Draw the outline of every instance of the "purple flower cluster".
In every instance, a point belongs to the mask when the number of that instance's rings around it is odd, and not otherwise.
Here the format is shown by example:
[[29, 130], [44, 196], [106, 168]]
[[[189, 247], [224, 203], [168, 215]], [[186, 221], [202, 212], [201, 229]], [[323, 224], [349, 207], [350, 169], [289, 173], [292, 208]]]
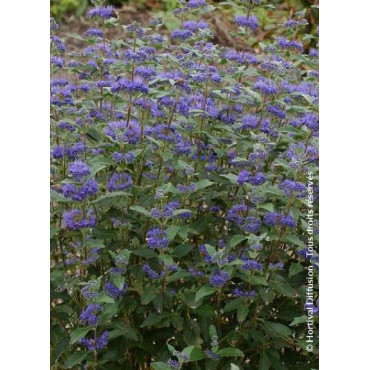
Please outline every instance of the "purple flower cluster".
[[88, 16], [93, 18], [94, 17], [105, 19], [107, 19], [113, 17], [115, 13], [114, 10], [115, 10], [113, 6], [99, 6], [89, 10], [87, 14], [88, 14]]
[[258, 20], [256, 16], [248, 16], [237, 15], [235, 18], [235, 22], [238, 26], [248, 28], [253, 31], [255, 31], [258, 27]]
[[268, 95], [274, 95], [278, 93], [278, 90], [274, 82], [271, 80], [266, 79], [260, 76], [254, 86], [254, 89], [262, 92], [263, 94]]
[[79, 202], [83, 201], [89, 197], [96, 195], [98, 191], [98, 183], [95, 179], [91, 179], [78, 186], [74, 184], [68, 183], [63, 185], [62, 190], [64, 197], [69, 198], [74, 201], [78, 201]]
[[107, 188], [110, 192], [118, 190], [125, 190], [129, 189], [132, 185], [133, 184], [132, 177], [130, 174], [126, 173], [117, 173], [113, 174], [109, 181], [107, 185]]
[[239, 288], [235, 288], [234, 291], [234, 295], [235, 297], [248, 298], [252, 298], [256, 296], [256, 292], [254, 290], [248, 291], [240, 290]]
[[104, 287], [104, 292], [105, 290], [106, 294], [112, 298], [116, 299], [124, 295], [127, 289], [127, 285], [125, 282], [121, 290], [113, 283], [109, 282], [107, 283], [106, 283]]
[[170, 242], [167, 236], [167, 235], [166, 231], [156, 227], [148, 231], [147, 236], [147, 242], [150, 249], [165, 249], [169, 246]]
[[259, 172], [255, 175], [253, 176], [251, 172], [244, 170], [242, 170], [239, 174], [237, 178], [237, 182], [240, 187], [246, 183], [249, 183], [256, 186], [261, 185], [266, 181], [265, 175], [263, 173]]
[[189, 186], [182, 184], [178, 184], [176, 187], [179, 192], [184, 194], [194, 192], [197, 190], [197, 187], [195, 183], [191, 182], [190, 182]]
[[283, 182], [279, 184], [279, 188], [284, 192], [286, 196], [291, 196], [304, 197], [306, 189], [305, 185], [300, 182], [296, 182], [287, 179], [283, 181]]
[[245, 270], [250, 270], [261, 271], [263, 268], [262, 264], [256, 261], [257, 260], [250, 259], [246, 259], [244, 262], [246, 263], [241, 267]]
[[279, 214], [275, 212], [269, 212], [264, 216], [264, 220], [267, 225], [272, 226], [279, 225], [283, 227], [297, 228], [296, 227], [297, 225], [294, 219], [291, 215], [287, 215]]
[[77, 160], [74, 162], [70, 163], [69, 167], [69, 171], [70, 173], [76, 181], [80, 181], [86, 176], [90, 175], [90, 167], [82, 161]]
[[144, 265], [142, 268], [142, 269], [147, 275], [151, 280], [155, 280], [163, 277], [167, 274], [165, 273], [167, 272], [163, 271], [159, 274], [148, 265], [150, 264], [144, 264]]
[[97, 223], [97, 219], [92, 210], [88, 210], [88, 212], [84, 215], [82, 211], [78, 209], [73, 209], [69, 211], [65, 211], [63, 215], [63, 222], [64, 226], [66, 229], [75, 230], [79, 230], [83, 228], [90, 228], [95, 227], [96, 223]]
[[215, 271], [210, 277], [209, 279], [210, 283], [213, 287], [220, 288], [222, 288], [227, 282], [230, 278], [230, 275], [225, 271]]
[[303, 46], [301, 42], [294, 40], [290, 41], [283, 37], [280, 37], [278, 41], [278, 46], [282, 49], [294, 49], [300, 52], [304, 51], [303, 50]]
[[100, 336], [96, 336], [95, 335], [93, 339], [81, 338], [79, 341], [79, 343], [85, 346], [89, 351], [94, 352], [97, 350], [101, 350], [107, 347], [109, 340], [109, 335], [108, 331], [104, 331]]
[[90, 303], [86, 309], [81, 312], [80, 319], [81, 323], [86, 324], [90, 326], [95, 326], [98, 322], [99, 319], [98, 314], [103, 310], [101, 306], [97, 304], [91, 303]]

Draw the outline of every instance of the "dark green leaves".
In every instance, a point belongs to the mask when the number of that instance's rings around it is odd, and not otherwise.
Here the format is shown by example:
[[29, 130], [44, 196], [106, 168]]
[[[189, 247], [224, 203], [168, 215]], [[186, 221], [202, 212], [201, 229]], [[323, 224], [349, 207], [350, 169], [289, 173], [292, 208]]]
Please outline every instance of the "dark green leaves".
[[217, 354], [218, 355], [222, 357], [244, 357], [244, 354], [240, 349], [236, 348], [228, 347], [230, 348], [225, 348], [218, 351]]
[[216, 292], [216, 288], [212, 287], [208, 285], [204, 285], [206, 286], [202, 286], [197, 292], [195, 296], [195, 300], [196, 302], [207, 296], [214, 294]]
[[73, 344], [75, 343], [86, 335], [89, 331], [93, 329], [94, 328], [88, 327], [86, 328], [79, 328], [72, 331], [70, 335], [71, 339], [70, 338], [70, 343]]

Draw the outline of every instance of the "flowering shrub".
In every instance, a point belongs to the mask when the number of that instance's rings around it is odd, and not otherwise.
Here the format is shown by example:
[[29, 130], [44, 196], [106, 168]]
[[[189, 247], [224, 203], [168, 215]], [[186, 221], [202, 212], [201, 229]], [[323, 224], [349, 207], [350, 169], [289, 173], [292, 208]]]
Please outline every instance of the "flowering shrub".
[[[305, 42], [317, 43], [317, 35], [304, 34], [306, 22], [302, 11], [283, 25], [271, 44], [260, 43], [261, 51], [222, 49], [212, 42], [212, 30], [201, 16], [214, 9], [203, 0], [180, 1], [174, 13], [181, 21], [182, 27], [166, 37], [158, 33], [162, 25], [162, 19], [154, 19], [146, 29], [136, 23], [120, 26], [111, 7], [96, 1], [88, 14], [97, 25], [82, 35], [73, 35], [85, 41], [87, 47], [81, 52], [67, 53], [65, 44], [57, 35], [58, 25], [51, 19], [51, 333], [53, 368], [114, 369], [317, 369], [318, 264], [316, 219], [318, 210], [318, 50], [313, 48], [306, 53]], [[252, 12], [263, 4], [258, 0], [228, 1], [224, 4], [235, 8], [235, 36], [247, 39], [258, 30], [258, 19]], [[108, 27], [122, 27], [122, 39], [108, 40], [105, 36]]]

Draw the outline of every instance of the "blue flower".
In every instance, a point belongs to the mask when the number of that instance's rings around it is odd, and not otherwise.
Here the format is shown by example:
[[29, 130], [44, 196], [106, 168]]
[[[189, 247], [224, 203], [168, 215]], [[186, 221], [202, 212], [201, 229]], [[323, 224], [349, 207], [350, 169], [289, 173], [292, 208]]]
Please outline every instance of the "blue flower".
[[249, 28], [250, 30], [255, 31], [258, 27], [258, 20], [256, 16], [248, 16], [237, 15], [235, 18], [235, 22], [238, 26], [243, 27]]
[[107, 294], [109, 296], [116, 299], [124, 295], [127, 289], [127, 285], [125, 282], [124, 284], [122, 288], [123, 289], [120, 289], [114, 284], [110, 282], [109, 282], [105, 284], [104, 289], [104, 290]]
[[90, 174], [90, 168], [88, 165], [81, 161], [78, 160], [69, 164], [69, 171], [71, 174], [75, 179], [77, 181], [81, 180], [84, 177]]
[[132, 185], [133, 183], [131, 175], [127, 173], [117, 173], [113, 174], [109, 181], [107, 185], [107, 189], [111, 192], [111, 191], [120, 190], [124, 190], [129, 189]]
[[214, 287], [220, 288], [224, 286], [230, 278], [229, 274], [225, 271], [216, 271], [210, 276], [209, 280], [211, 285]]
[[114, 7], [112, 6], [99, 6], [89, 10], [87, 13], [88, 16], [93, 18], [94, 17], [105, 19], [112, 18], [110, 17], [114, 16]]
[[99, 312], [102, 312], [102, 308], [99, 304], [90, 303], [86, 309], [82, 311], [81, 315], [80, 316], [80, 320], [83, 324], [87, 324], [86, 323], [90, 326], [94, 326], [97, 324], [99, 317], [97, 316]]
[[153, 228], [147, 232], [147, 239], [148, 245], [150, 249], [157, 249], [155, 248], [161, 249], [165, 249], [169, 246], [170, 242], [168, 238], [167, 239], [167, 235], [166, 231], [162, 230], [159, 228]]

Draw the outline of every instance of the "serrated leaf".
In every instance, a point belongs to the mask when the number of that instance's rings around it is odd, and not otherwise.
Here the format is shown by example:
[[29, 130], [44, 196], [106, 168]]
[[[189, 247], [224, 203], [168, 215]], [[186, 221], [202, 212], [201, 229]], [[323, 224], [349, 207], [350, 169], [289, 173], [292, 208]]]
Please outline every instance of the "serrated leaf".
[[138, 248], [140, 249], [135, 249], [131, 252], [134, 254], [141, 257], [147, 258], [149, 259], [158, 257], [158, 254], [154, 251], [148, 248]]
[[271, 364], [270, 360], [268, 356], [264, 351], [260, 356], [260, 358], [258, 366], [258, 370], [266, 370], [270, 369]]
[[154, 289], [151, 287], [147, 288], [146, 288], [144, 292], [141, 295], [141, 303], [144, 305], [146, 305], [150, 303], [158, 294], [158, 292]]
[[294, 320], [288, 325], [290, 326], [294, 326], [302, 323], [306, 323], [307, 319], [307, 316], [302, 316], [294, 318]]
[[279, 335], [277, 336], [287, 337], [291, 335], [292, 335], [293, 331], [288, 327], [282, 324], [278, 323], [270, 322], [266, 321], [263, 325], [265, 329], [268, 334], [273, 334], [274, 336]]
[[161, 318], [161, 316], [155, 313], [151, 313], [143, 322], [140, 326], [141, 328], [154, 326], [156, 324], [160, 322]]
[[307, 247], [305, 243], [299, 239], [297, 235], [284, 235], [281, 240], [284, 242], [288, 243], [293, 244], [302, 248], [306, 248]]
[[50, 189], [50, 198], [52, 201], [61, 202], [68, 202], [69, 200], [62, 195], [64, 194], [61, 194], [52, 189]]
[[228, 179], [231, 183], [236, 185], [237, 184], [237, 180], [238, 176], [234, 174], [223, 174], [221, 175], [220, 176], [220, 177], [224, 177]]
[[144, 208], [140, 206], [131, 206], [130, 209], [131, 210], [138, 212], [145, 215], [145, 216], [150, 217], [151, 217], [151, 213], [147, 210]]
[[289, 297], [293, 297], [294, 295], [294, 291], [292, 287], [288, 284], [286, 283], [282, 283], [274, 281], [275, 282], [271, 282], [271, 286], [274, 290], [275, 289], [283, 295]]
[[[123, 335], [122, 336], [135, 341], [138, 341], [138, 336], [134, 329], [128, 325], [124, 323], [115, 323], [114, 326], [116, 329], [114, 332], [115, 337]], [[110, 339], [113, 331], [109, 333], [109, 335]]]
[[198, 301], [206, 296], [213, 294], [216, 292], [216, 288], [212, 287], [208, 285], [204, 285], [198, 290], [195, 296], [195, 302], [199, 302]]
[[244, 322], [247, 316], [249, 311], [249, 308], [245, 303], [239, 307], [237, 311], [237, 319], [240, 323]]
[[194, 249], [194, 246], [192, 245], [181, 245], [177, 247], [176, 247], [173, 253], [172, 254], [173, 257], [177, 257], [178, 258], [183, 257], [189, 253]]
[[74, 330], [70, 333], [70, 344], [74, 344], [75, 343], [82, 338], [91, 330], [92, 330], [92, 327], [86, 327], [84, 328], [78, 328]]
[[217, 350], [217, 355], [221, 356], [222, 357], [244, 357], [244, 354], [240, 349], [236, 348], [228, 347], [230, 348], [225, 348], [218, 351]]
[[88, 353], [86, 352], [79, 351], [72, 354], [65, 363], [64, 366], [68, 369], [73, 367], [79, 364], [87, 357]]
[[294, 276], [300, 272], [303, 271], [303, 266], [299, 263], [293, 263], [290, 265], [289, 272], [289, 278], [293, 277]]
[[248, 239], [248, 237], [244, 235], [234, 235], [231, 240], [230, 243], [230, 247], [232, 248], [239, 244], [243, 241], [247, 239]]
[[213, 185], [214, 183], [207, 179], [203, 179], [205, 180], [202, 180], [196, 183], [197, 191], [200, 190], [201, 190], [208, 187]]
[[175, 238], [177, 233], [180, 229], [180, 226], [172, 226], [170, 227], [166, 230], [166, 231], [168, 239], [171, 241]]
[[230, 312], [239, 308], [241, 306], [239, 305], [245, 304], [245, 303], [242, 298], [239, 297], [234, 299], [230, 302], [226, 304], [223, 310], [225, 313]]

